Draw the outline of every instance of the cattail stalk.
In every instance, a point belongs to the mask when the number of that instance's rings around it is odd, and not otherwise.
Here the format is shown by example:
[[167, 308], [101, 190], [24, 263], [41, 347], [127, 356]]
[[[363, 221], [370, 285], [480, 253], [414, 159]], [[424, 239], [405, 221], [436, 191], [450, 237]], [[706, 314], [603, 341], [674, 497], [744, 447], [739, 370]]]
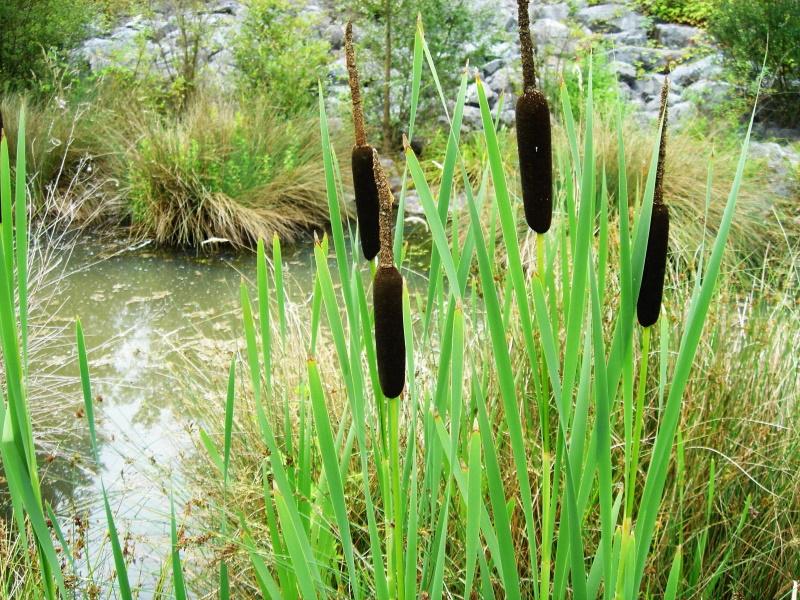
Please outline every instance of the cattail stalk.
[[660, 115], [662, 127], [657, 164], [654, 197], [653, 204], [663, 204], [663, 183], [665, 167], [667, 137], [668, 111], [669, 79], [665, 77], [661, 90], [660, 105]]
[[524, 92], [516, 102], [516, 124], [522, 195], [526, 221], [531, 229], [540, 234], [546, 233], [551, 226], [553, 205], [552, 198], [552, 159], [550, 115], [548, 102], [542, 91], [536, 88], [536, 78], [533, 47], [530, 31], [528, 8], [528, 0], [518, 0], [518, 20], [524, 84]]
[[391, 498], [393, 521], [387, 541], [387, 549], [392, 546], [390, 573], [390, 584], [397, 598], [405, 598], [405, 560], [403, 544], [403, 516], [401, 498], [400, 452], [399, 445], [399, 402], [403, 391], [405, 379], [405, 350], [403, 308], [403, 278], [394, 263], [392, 232], [392, 218], [394, 199], [377, 152], [373, 150], [373, 166], [380, 199], [380, 248], [379, 263], [374, 280], [373, 297], [375, 316], [375, 337], [378, 372], [381, 389], [388, 402], [388, 419]]
[[353, 119], [355, 132], [355, 142], [356, 146], [366, 146], [367, 142], [365, 130], [363, 107], [360, 89], [360, 83], [353, 42], [352, 22], [347, 22], [345, 32], [345, 52], [353, 115]]
[[352, 33], [352, 23], [348, 22], [345, 31], [345, 50], [351, 96], [355, 134], [355, 144], [352, 151], [351, 160], [356, 208], [362, 251], [367, 260], [371, 260], [379, 253], [379, 226], [378, 221], [379, 199], [374, 172], [375, 153], [372, 147], [367, 143], [362, 101]]

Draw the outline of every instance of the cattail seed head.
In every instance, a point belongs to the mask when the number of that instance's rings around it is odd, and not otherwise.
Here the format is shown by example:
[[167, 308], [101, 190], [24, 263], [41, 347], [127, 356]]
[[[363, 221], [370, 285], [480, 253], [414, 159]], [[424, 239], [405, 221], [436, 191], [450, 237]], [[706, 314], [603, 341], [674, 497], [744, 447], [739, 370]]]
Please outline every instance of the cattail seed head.
[[657, 322], [662, 301], [669, 235], [669, 210], [665, 204], [653, 204], [649, 234], [640, 291], [637, 303], [637, 317], [641, 327], [649, 327]]
[[357, 218], [359, 227], [362, 251], [367, 260], [371, 260], [377, 255], [379, 248], [378, 220], [379, 216], [379, 198], [373, 168], [374, 154], [373, 147], [367, 144], [359, 79], [353, 41], [352, 23], [348, 22], [345, 31], [345, 50], [351, 96], [355, 134], [355, 145], [352, 152], [351, 160]]
[[536, 88], [534, 49], [530, 31], [529, 8], [529, 0], [518, 0], [518, 22], [524, 86], [524, 92], [516, 104], [516, 125], [522, 196], [526, 220], [530, 228], [541, 234], [549, 230], [552, 219], [552, 160], [550, 116], [548, 103], [543, 93]]
[[518, 99], [516, 106], [516, 125], [522, 196], [526, 220], [530, 228], [541, 234], [546, 233], [551, 226], [553, 205], [552, 196], [552, 161], [550, 117], [548, 103], [543, 93], [535, 88], [527, 91]]
[[352, 153], [352, 169], [357, 217], [358, 221], [362, 251], [365, 258], [370, 261], [377, 255], [380, 247], [379, 236], [379, 196], [374, 173], [374, 150], [372, 146], [367, 145], [363, 146], [354, 146]]
[[403, 278], [396, 266], [381, 266], [377, 270], [374, 281], [373, 298], [375, 317], [375, 337], [379, 382], [384, 396], [388, 398], [396, 398], [403, 392], [405, 378], [405, 349], [402, 300], [403, 292]]

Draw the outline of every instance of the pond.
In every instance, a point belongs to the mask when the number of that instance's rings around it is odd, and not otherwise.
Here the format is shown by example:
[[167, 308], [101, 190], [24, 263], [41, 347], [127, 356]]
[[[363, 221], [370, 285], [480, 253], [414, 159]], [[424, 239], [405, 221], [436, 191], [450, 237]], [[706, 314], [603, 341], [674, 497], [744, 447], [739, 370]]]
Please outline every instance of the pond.
[[[31, 353], [31, 394], [36, 434], [47, 441], [40, 460], [45, 490], [67, 536], [76, 539], [82, 535], [98, 543], [85, 543], [97, 555], [90, 558], [94, 569], [111, 568], [111, 551], [105, 538], [107, 527], [102, 505], [101, 478], [109, 494], [118, 529], [134, 559], [130, 567], [130, 579], [141, 586], [141, 598], [150, 597], [169, 551], [169, 499], [174, 490], [178, 511], [188, 493], [181, 488], [181, 467], [194, 451], [197, 427], [182, 409], [189, 393], [191, 402], [213, 402], [223, 406], [224, 381], [232, 354], [244, 346], [241, 327], [240, 284], [246, 281], [254, 298], [255, 254], [222, 251], [211, 255], [105, 242], [86, 236], [64, 254], [64, 266], [53, 275], [58, 278], [37, 318], [45, 323], [48, 338]], [[314, 278], [313, 241], [283, 249], [286, 296], [302, 315], [309, 315]], [[77, 364], [74, 322], [80, 317], [86, 337], [98, 431], [101, 469], [96, 469], [92, 461]], [[416, 240], [410, 264], [427, 265], [428, 244]], [[422, 281], [422, 276], [409, 272], [409, 283]]]

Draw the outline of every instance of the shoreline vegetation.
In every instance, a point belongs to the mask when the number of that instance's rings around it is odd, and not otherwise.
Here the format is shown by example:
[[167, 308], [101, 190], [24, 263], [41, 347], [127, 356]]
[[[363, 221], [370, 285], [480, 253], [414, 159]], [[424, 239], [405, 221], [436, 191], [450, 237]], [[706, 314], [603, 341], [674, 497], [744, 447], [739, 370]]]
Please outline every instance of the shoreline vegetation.
[[[329, 113], [322, 84], [315, 112], [280, 113], [264, 98], [235, 101], [209, 89], [194, 90], [177, 119], [151, 110], [118, 109], [132, 89], [107, 91], [79, 106], [26, 102], [21, 95], [3, 94], [0, 168], [0, 347], [3, 356], [0, 452], [11, 517], [0, 521], [0, 600], [16, 598], [367, 598], [652, 599], [787, 598], [798, 591], [800, 494], [800, 243], [791, 200], [763, 203], [768, 174], [747, 159], [755, 109], [743, 138], [713, 149], [705, 140], [669, 127], [667, 81], [662, 89], [661, 121], [651, 133], [636, 125], [618, 98], [596, 100], [591, 61], [578, 98], [563, 83], [546, 102], [536, 85], [532, 51], [524, 63], [529, 126], [517, 149], [514, 133], [491, 112], [481, 78], [473, 80], [482, 123], [478, 132], [461, 132], [470, 74], [460, 71], [456, 89], [443, 90], [444, 137], [418, 154], [406, 140], [394, 158], [403, 168], [396, 187], [374, 148], [362, 165], [354, 159], [367, 146], [353, 79], [355, 137], [343, 115]], [[103, 535], [95, 554], [84, 547], [86, 525], [43, 496], [42, 439], [33, 415], [50, 401], [31, 386], [30, 353], [42, 342], [30, 320], [37, 293], [29, 256], [41, 242], [30, 224], [58, 218], [87, 227], [114, 224], [164, 245], [210, 247], [220, 242], [255, 251], [254, 289], [242, 281], [239, 350], [203, 368], [219, 370], [217, 401], [197, 403], [191, 381], [176, 392], [195, 425], [189, 434], [196, 451], [180, 465], [181, 483], [164, 480], [166, 542], [161, 569], [141, 588], [132, 577], [137, 558], [106, 489], [109, 473], [100, 462], [96, 416], [104, 410], [92, 390], [93, 357], [79, 319], [75, 325], [76, 369], [84, 402], [79, 414], [100, 489]], [[308, 303], [287, 303], [281, 245], [295, 240], [313, 247], [314, 274]], [[442, 86], [420, 20], [413, 35], [408, 138], [423, 125], [418, 110], [422, 85]], [[430, 248], [428, 275], [411, 285], [405, 205], [412, 193], [420, 204]], [[352, 187], [380, 197], [378, 231], [356, 231], [374, 215], [351, 205]], [[530, 46], [529, 23], [520, 18], [520, 43]]]

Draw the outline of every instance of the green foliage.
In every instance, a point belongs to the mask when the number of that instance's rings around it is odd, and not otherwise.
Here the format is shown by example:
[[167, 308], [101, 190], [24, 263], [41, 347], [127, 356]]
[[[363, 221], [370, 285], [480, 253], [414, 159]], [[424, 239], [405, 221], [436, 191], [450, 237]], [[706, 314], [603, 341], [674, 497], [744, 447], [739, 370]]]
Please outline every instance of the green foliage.
[[[572, 113], [577, 117], [582, 114], [589, 78], [590, 65], [592, 69], [592, 92], [595, 105], [604, 109], [615, 106], [619, 94], [616, 74], [609, 64], [609, 54], [598, 49], [596, 44], [588, 54], [580, 54], [576, 56], [575, 64], [570, 68], [564, 70], [564, 76], [563, 80], [568, 93]], [[555, 98], [558, 93], [557, 89], [548, 90], [550, 98]], [[551, 100], [551, 105], [555, 108], [559, 107], [557, 102]]]
[[[421, 16], [430, 55], [439, 72], [442, 89], [456, 89], [467, 60], [473, 65], [479, 65], [488, 58], [490, 46], [505, 35], [496, 22], [495, 13], [486, 7], [476, 7], [474, 3], [463, 0], [394, 0], [349, 0], [357, 33], [356, 42], [361, 83], [368, 88], [364, 96], [366, 118], [370, 125], [377, 126], [383, 113], [383, 85], [385, 81], [386, 15], [390, 6], [390, 25], [392, 42], [390, 86], [391, 92], [391, 124], [393, 141], [398, 142], [401, 127], [409, 121], [411, 102], [411, 77], [414, 47], [409, 41], [414, 39], [417, 16]], [[423, 122], [441, 105], [431, 82], [423, 82], [419, 122]]]
[[710, 31], [727, 52], [733, 73], [752, 95], [756, 93], [755, 85], [763, 63], [765, 67], [765, 92], [762, 108], [769, 116], [790, 125], [797, 125], [800, 121], [797, 109], [800, 98], [800, 81], [798, 75], [800, 64], [800, 0], [771, 0], [767, 2], [753, 2], [749, 0], [722, 0], [710, 20]]
[[249, 0], [247, 15], [242, 25], [241, 32], [235, 42], [234, 50], [240, 86], [247, 95], [255, 96], [262, 95], [274, 106], [289, 112], [307, 109], [314, 104], [317, 81], [325, 76], [324, 69], [328, 61], [328, 43], [316, 38], [311, 28], [312, 23], [298, 12], [289, 0]]
[[91, 13], [89, 0], [4, 0], [0, 5], [0, 21], [2, 28], [0, 39], [0, 87], [7, 86], [14, 88], [30, 88], [33, 81], [46, 75], [48, 62], [58, 57], [63, 57], [84, 37]]
[[637, 0], [638, 4], [650, 15], [658, 19], [669, 22], [677, 22], [697, 25], [705, 23], [712, 14], [716, 0]]

